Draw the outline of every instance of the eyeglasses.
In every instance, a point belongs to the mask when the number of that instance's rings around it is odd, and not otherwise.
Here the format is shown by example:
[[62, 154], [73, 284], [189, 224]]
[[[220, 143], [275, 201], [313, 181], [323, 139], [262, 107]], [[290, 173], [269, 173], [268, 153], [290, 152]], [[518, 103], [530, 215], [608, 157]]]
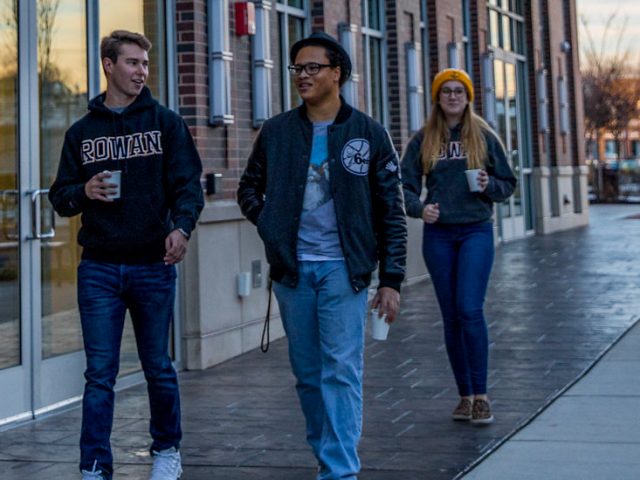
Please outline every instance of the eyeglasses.
[[460, 87], [451, 89], [452, 88], [445, 87], [441, 89], [440, 94], [444, 96], [449, 96], [452, 94], [457, 97], [461, 96], [465, 93], [465, 89]]
[[287, 67], [290, 73], [295, 76], [300, 75], [304, 69], [306, 74], [313, 76], [319, 73], [322, 68], [329, 67], [334, 67], [334, 65], [328, 64], [322, 64], [311, 62], [311, 63], [291, 65]]

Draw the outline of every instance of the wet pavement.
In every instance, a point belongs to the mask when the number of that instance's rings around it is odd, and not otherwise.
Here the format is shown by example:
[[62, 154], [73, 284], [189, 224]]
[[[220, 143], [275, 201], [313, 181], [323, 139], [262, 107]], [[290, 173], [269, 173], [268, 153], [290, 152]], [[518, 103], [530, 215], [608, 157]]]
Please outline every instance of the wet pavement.
[[637, 380], [637, 373], [640, 369], [640, 321], [620, 339], [592, 369], [525, 427], [470, 471], [462, 480], [601, 480], [605, 479], [626, 480], [638, 480], [640, 468], [640, 430], [638, 426], [638, 407], [640, 403], [640, 384]]
[[[431, 285], [426, 281], [404, 288], [401, 314], [386, 342], [366, 341], [364, 428], [360, 449], [363, 467], [360, 480], [434, 480], [455, 478], [514, 434], [587, 370], [606, 350], [638, 320], [640, 311], [640, 261], [640, 205], [596, 205], [591, 208], [591, 226], [517, 241], [498, 247], [486, 307], [491, 339], [489, 385], [496, 422], [485, 428], [451, 421], [449, 415], [458, 398], [445, 354], [440, 316]], [[208, 370], [181, 373], [184, 438], [182, 448], [185, 480], [301, 480], [314, 478], [315, 461], [304, 439], [304, 428], [288, 363], [286, 341], [277, 340], [266, 355], [256, 350]], [[45, 478], [78, 479], [77, 469], [80, 410], [76, 409], [0, 433], [0, 478], [4, 480]], [[116, 463], [115, 478], [144, 479], [149, 473], [147, 399], [144, 385], [118, 393], [113, 444]]]

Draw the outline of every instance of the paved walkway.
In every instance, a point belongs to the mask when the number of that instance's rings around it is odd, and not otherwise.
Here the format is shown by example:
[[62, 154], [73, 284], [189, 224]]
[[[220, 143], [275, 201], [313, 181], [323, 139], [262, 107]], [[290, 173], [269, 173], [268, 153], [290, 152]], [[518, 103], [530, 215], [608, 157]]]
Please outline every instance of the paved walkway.
[[467, 480], [549, 480], [560, 479], [593, 480], [613, 479], [618, 480], [631, 480], [640, 478], [640, 383], [637, 378], [640, 367], [640, 323], [619, 341], [593, 369], [540, 415], [462, 479]]
[[[366, 351], [364, 430], [361, 446], [363, 469], [361, 480], [446, 480], [461, 476], [481, 458], [487, 458], [468, 474], [469, 478], [534, 478], [538, 479], [633, 478], [624, 472], [637, 472], [637, 420], [637, 382], [623, 377], [623, 370], [637, 372], [638, 328], [631, 331], [573, 390], [564, 391], [637, 322], [640, 311], [640, 263], [637, 259], [640, 234], [640, 206], [594, 206], [591, 227], [511, 242], [498, 248], [486, 309], [491, 338], [489, 391], [497, 420], [493, 425], [479, 428], [450, 421], [449, 415], [457, 399], [442, 340], [442, 328], [432, 286], [425, 281], [404, 289], [401, 315], [386, 342], [368, 341]], [[313, 480], [316, 463], [304, 441], [303, 420], [297, 404], [287, 358], [286, 341], [278, 340], [266, 355], [254, 351], [203, 372], [182, 372], [184, 480]], [[0, 434], [0, 479], [5, 480], [46, 478], [77, 479], [79, 412], [78, 408]], [[117, 478], [145, 479], [149, 472], [146, 389], [141, 385], [118, 394], [113, 440]], [[576, 467], [586, 455], [594, 463], [616, 462], [614, 473], [590, 477]], [[605, 410], [596, 410], [598, 421], [585, 422], [593, 389], [607, 393]], [[535, 439], [541, 440], [538, 461], [532, 461], [526, 452]], [[558, 469], [545, 464], [545, 444], [560, 461]], [[618, 387], [606, 368], [620, 373]], [[530, 420], [551, 403], [550, 407], [529, 424]], [[568, 448], [559, 456], [559, 446]], [[524, 468], [531, 477], [521, 476]]]

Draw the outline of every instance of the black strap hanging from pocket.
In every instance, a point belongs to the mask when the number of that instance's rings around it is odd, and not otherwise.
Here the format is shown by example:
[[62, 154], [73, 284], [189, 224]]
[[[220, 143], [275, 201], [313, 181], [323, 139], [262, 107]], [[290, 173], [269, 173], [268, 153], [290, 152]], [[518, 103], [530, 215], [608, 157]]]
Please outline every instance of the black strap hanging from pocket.
[[[272, 281], [269, 277], [268, 290], [268, 303], [267, 310], [264, 323], [261, 340], [261, 351], [266, 354], [269, 349], [270, 339], [270, 316], [272, 297]], [[266, 336], [266, 342], [264, 341]]]

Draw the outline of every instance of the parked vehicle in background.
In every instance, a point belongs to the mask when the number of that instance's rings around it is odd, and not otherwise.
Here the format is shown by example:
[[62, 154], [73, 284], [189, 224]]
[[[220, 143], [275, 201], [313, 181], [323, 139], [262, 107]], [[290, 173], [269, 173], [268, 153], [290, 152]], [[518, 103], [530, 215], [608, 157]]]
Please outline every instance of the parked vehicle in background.
[[640, 158], [629, 158], [631, 159], [613, 160], [606, 160], [602, 162], [595, 160], [588, 162], [590, 169], [589, 175], [590, 195], [590, 201], [595, 202], [640, 202]]

